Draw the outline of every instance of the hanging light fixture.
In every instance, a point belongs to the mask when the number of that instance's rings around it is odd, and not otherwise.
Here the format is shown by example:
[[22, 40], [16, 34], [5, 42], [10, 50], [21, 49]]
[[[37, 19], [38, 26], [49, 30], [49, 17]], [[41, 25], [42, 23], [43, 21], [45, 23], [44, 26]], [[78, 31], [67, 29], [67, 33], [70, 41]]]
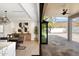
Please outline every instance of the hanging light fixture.
[[0, 17], [0, 24], [4, 23], [8, 23], [9, 21], [8, 17], [7, 16], [7, 11], [3, 11], [5, 12], [5, 16], [4, 17]]

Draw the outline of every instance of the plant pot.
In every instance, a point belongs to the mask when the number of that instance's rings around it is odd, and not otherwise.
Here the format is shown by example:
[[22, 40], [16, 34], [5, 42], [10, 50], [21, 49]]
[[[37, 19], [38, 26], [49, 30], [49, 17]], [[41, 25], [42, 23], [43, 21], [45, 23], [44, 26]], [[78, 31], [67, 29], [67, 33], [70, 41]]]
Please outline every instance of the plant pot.
[[38, 38], [37, 35], [34, 39], [34, 41], [38, 42]]

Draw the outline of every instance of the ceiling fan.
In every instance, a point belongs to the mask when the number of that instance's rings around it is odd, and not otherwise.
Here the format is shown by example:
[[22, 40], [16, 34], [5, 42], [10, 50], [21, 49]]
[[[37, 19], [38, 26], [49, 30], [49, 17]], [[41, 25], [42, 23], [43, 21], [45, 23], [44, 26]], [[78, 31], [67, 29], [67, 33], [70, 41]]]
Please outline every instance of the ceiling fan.
[[68, 11], [68, 9], [64, 9], [61, 11], [64, 11], [60, 14], [64, 15], [69, 14]]
[[64, 15], [69, 14], [68, 11], [70, 10], [67, 8], [67, 4], [64, 3], [62, 6], [63, 7], [62, 12], [61, 14]]

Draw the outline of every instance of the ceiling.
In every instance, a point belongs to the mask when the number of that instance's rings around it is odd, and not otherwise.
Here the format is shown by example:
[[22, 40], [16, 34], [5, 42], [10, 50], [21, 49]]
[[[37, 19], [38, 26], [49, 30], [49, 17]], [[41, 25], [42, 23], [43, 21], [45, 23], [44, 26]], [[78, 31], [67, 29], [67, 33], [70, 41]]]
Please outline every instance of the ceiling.
[[[10, 18], [15, 19], [22, 19], [22, 18], [27, 20], [32, 19], [32, 20], [36, 20], [38, 16], [38, 12], [37, 5], [39, 4], [30, 3], [32, 4], [28, 3], [0, 3], [0, 16], [4, 16], [5, 15], [4, 11], [7, 10], [7, 14], [8, 18], [12, 19]], [[34, 17], [32, 17], [33, 14]], [[29, 10], [29, 11], [28, 12], [28, 10]], [[37, 11], [37, 12], [36, 13], [36, 11]], [[36, 16], [36, 14], [37, 14], [37, 15]]]
[[[69, 16], [79, 12], [79, 4], [77, 3], [45, 3], [43, 11], [43, 15], [45, 16], [52, 17], [63, 17], [61, 16], [65, 17], [69, 17]], [[66, 13], [70, 13], [65, 15], [60, 14], [62, 13], [62, 9], [64, 8], [68, 9], [68, 12]]]
[[36, 3], [32, 4], [34, 3], [28, 3], [30, 4], [26, 3], [28, 4], [24, 3], [19, 4], [24, 8], [27, 13], [28, 11], [28, 15], [33, 19], [38, 19], [39, 15], [39, 7], [38, 9], [39, 5], [40, 4], [34, 4]]

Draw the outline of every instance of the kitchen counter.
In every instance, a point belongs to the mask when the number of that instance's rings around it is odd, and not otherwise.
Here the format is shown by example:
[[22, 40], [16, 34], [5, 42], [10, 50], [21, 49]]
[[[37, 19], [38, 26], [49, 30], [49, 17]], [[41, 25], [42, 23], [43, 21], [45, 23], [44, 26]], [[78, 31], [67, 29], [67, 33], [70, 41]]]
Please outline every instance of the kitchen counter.
[[16, 43], [14, 42], [0, 42], [0, 56], [15, 56], [16, 54]]
[[0, 50], [4, 48], [9, 46], [9, 45], [13, 43], [14, 42], [0, 42]]

